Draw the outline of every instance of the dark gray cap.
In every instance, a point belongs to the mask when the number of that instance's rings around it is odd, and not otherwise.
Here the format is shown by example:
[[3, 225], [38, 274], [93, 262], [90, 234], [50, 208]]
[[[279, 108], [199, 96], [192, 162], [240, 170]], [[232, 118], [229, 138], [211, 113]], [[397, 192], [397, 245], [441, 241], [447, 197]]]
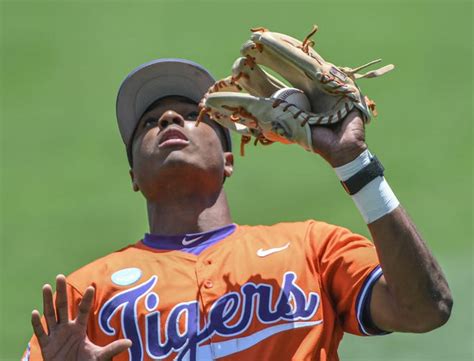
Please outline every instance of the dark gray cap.
[[[215, 81], [211, 74], [202, 66], [194, 62], [185, 59], [171, 58], [162, 58], [141, 65], [132, 71], [121, 84], [117, 97], [116, 109], [118, 124], [122, 139], [126, 146], [130, 164], [131, 164], [130, 148], [132, 139], [139, 120], [147, 108], [158, 99], [168, 96], [175, 95], [184, 96], [198, 103], [209, 88]], [[221, 127], [226, 140], [224, 150], [230, 152], [232, 147], [230, 134], [228, 129]]]

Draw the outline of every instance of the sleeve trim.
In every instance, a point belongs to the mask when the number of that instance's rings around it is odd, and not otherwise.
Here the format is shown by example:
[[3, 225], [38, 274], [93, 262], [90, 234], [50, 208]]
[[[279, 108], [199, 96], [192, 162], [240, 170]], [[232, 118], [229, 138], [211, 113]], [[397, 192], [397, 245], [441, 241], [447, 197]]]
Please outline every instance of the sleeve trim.
[[30, 359], [31, 346], [30, 343], [28, 343], [27, 348], [23, 357], [21, 361], [29, 361]]
[[362, 317], [363, 315], [363, 311], [365, 307], [367, 302], [370, 302], [370, 296], [372, 293], [372, 288], [376, 282], [383, 274], [383, 273], [381, 268], [379, 264], [367, 277], [363, 284], [356, 301], [356, 314], [359, 327], [360, 331], [365, 335], [369, 336], [376, 335], [381, 335], [389, 333], [384, 331], [377, 333], [373, 333], [369, 332], [367, 327], [363, 323]]

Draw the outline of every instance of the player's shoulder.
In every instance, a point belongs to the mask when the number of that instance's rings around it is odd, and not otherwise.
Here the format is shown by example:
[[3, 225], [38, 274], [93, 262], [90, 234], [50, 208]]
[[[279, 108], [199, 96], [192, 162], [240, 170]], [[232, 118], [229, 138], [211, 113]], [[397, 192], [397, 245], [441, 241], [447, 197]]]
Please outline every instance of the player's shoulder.
[[294, 242], [305, 243], [309, 235], [313, 232], [314, 227], [324, 227], [326, 223], [317, 221], [312, 219], [301, 221], [290, 221], [280, 222], [269, 225], [254, 225], [241, 227], [245, 232], [245, 238], [254, 241], [262, 240], [268, 243], [280, 243], [285, 240], [288, 240]]
[[336, 225], [332, 224], [322, 221], [314, 219], [309, 219], [302, 221], [293, 221], [281, 222], [269, 225], [262, 225], [246, 226], [246, 230], [252, 232], [260, 232], [293, 233], [306, 233], [313, 230], [328, 231], [339, 229], [344, 229], [346, 228]]
[[67, 276], [67, 282], [80, 292], [92, 284], [100, 284], [105, 279], [106, 275], [109, 275], [111, 270], [116, 269], [124, 269], [130, 267], [131, 264], [138, 263], [145, 255], [143, 250], [135, 244], [131, 244], [97, 259], [77, 269]]
[[259, 225], [246, 227], [248, 238], [256, 241], [261, 239], [268, 243], [274, 242], [276, 244], [280, 243], [284, 240], [295, 242], [299, 244], [303, 247], [318, 247], [331, 241], [341, 239], [345, 236], [352, 233], [347, 228], [326, 222], [314, 219], [308, 219], [303, 221], [285, 222], [281, 222], [270, 225]]

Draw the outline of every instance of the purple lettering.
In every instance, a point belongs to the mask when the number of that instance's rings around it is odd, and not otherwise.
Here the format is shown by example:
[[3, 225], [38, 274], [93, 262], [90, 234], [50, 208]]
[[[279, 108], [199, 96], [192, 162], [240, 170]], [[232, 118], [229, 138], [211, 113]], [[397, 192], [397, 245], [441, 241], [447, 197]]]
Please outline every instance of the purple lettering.
[[[125, 337], [131, 339], [133, 344], [129, 351], [130, 361], [142, 361], [146, 352], [149, 357], [156, 359], [164, 358], [173, 353], [177, 353], [176, 359], [180, 360], [184, 358], [196, 361], [199, 345], [215, 334], [230, 337], [236, 336], [244, 332], [252, 322], [258, 321], [262, 324], [271, 324], [283, 320], [290, 322], [305, 321], [312, 319], [318, 310], [320, 302], [319, 295], [315, 292], [306, 293], [296, 284], [297, 276], [292, 272], [287, 272], [284, 276], [282, 286], [279, 290], [278, 298], [273, 302], [274, 287], [266, 283], [256, 284], [249, 282], [241, 286], [241, 292], [231, 292], [224, 295], [214, 302], [210, 310], [207, 321], [201, 330], [200, 322], [204, 320], [200, 313], [198, 301], [183, 302], [175, 305], [164, 320], [159, 310], [160, 298], [153, 290], [159, 277], [154, 276], [140, 285], [124, 291], [116, 295], [103, 305], [99, 313], [99, 325], [104, 333], [111, 336], [116, 335], [118, 330], [114, 329], [110, 323], [115, 316], [120, 317], [121, 325], [121, 331]], [[147, 313], [144, 318], [145, 336], [145, 346], [140, 335], [137, 308], [141, 299]], [[322, 321], [318, 320], [304, 324], [316, 325]]]
[[132, 361], [142, 360], [143, 356], [143, 351], [141, 337], [139, 330], [137, 312], [137, 301], [141, 298], [149, 291], [153, 288], [157, 280], [157, 276], [153, 276], [148, 281], [133, 288], [120, 293], [115, 296], [103, 305], [99, 314], [99, 324], [104, 333], [111, 336], [116, 335], [116, 330], [110, 326], [110, 321], [116, 312], [121, 309], [121, 324], [123, 333], [126, 338], [130, 339], [133, 343], [129, 351], [130, 357]]

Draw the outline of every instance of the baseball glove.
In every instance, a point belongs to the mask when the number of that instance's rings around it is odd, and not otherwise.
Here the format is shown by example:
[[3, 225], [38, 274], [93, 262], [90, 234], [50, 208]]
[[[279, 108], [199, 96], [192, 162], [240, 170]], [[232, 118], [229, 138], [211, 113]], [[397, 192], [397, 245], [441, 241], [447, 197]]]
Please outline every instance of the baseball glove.
[[[296, 143], [309, 151], [313, 151], [310, 125], [330, 125], [340, 121], [354, 108], [359, 109], [366, 124], [370, 121], [370, 114], [376, 115], [374, 102], [362, 95], [355, 81], [361, 78], [370, 78], [382, 75], [395, 68], [391, 64], [364, 74], [356, 73], [362, 69], [379, 62], [380, 59], [355, 68], [339, 67], [323, 59], [313, 48], [314, 42], [311, 38], [319, 28], [315, 26], [302, 42], [287, 35], [270, 31], [264, 28], [252, 29], [251, 39], [243, 44], [241, 51], [242, 57], [236, 60], [232, 68], [232, 75], [215, 83], [208, 91], [200, 102], [201, 111], [197, 123], [207, 114], [218, 123], [242, 135], [241, 154], [245, 145], [255, 136], [255, 143], [270, 144], [276, 141], [287, 144]], [[303, 109], [297, 105], [274, 96], [277, 91], [279, 95], [287, 85], [260, 67], [265, 66], [279, 74], [290, 83], [292, 87], [302, 90], [309, 101], [310, 109]]]

